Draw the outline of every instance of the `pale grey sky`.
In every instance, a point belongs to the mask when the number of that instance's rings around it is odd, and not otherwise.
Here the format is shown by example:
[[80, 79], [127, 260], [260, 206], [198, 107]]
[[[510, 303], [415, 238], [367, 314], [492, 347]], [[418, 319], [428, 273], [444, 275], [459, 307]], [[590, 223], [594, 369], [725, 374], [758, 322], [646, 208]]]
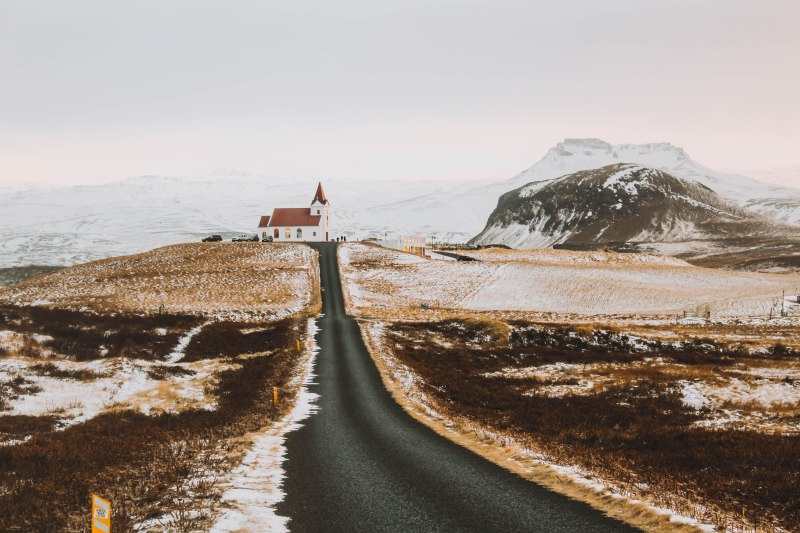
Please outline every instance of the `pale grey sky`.
[[539, 159], [549, 147], [566, 137], [598, 137], [614, 143], [667, 141], [682, 146], [699, 162], [719, 170], [738, 171], [800, 165], [800, 3], [796, 0], [572, 0], [544, 1], [402, 0], [396, 1], [136, 0], [0, 0], [0, 183], [39, 182], [65, 184], [103, 182], [141, 174], [194, 175], [225, 167], [273, 175], [372, 178], [509, 178]]

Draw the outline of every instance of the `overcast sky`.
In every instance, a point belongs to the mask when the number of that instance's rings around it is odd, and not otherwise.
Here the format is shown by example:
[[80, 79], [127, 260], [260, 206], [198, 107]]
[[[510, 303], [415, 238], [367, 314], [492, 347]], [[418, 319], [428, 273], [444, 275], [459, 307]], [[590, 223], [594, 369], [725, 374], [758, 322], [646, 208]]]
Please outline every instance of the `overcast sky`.
[[715, 169], [732, 171], [800, 165], [800, 0], [570, 0], [537, 1], [403, 0], [291, 1], [201, 0], [0, 0], [0, 183], [38, 182], [63, 184], [104, 182], [142, 174], [190, 176], [221, 169], [300, 177], [506, 179], [534, 163], [550, 147], [566, 137], [598, 137], [614, 143], [667, 141], [685, 148], [698, 161]]

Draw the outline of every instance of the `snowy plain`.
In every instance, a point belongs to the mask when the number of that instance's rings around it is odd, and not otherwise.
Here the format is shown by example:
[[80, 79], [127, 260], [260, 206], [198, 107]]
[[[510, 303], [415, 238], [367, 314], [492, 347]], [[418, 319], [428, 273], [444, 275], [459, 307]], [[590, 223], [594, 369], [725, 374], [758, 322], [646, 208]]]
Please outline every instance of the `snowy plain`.
[[[0, 189], [0, 268], [35, 264], [68, 265], [101, 258], [140, 252], [164, 245], [197, 240], [216, 232], [228, 239], [241, 233], [254, 234], [259, 216], [270, 214], [274, 207], [301, 207], [309, 205], [318, 179], [298, 180], [230, 171], [195, 177], [141, 176], [106, 184], [89, 186]], [[346, 235], [351, 240], [388, 233], [419, 234], [441, 242], [464, 242], [481, 232], [500, 195], [523, 185], [615, 163], [635, 163], [663, 169], [677, 176], [702, 183], [737, 204], [786, 222], [800, 222], [800, 190], [757, 181], [752, 178], [715, 172], [692, 160], [681, 148], [666, 143], [614, 145], [595, 139], [568, 139], [554, 146], [534, 165], [511, 179], [501, 177], [479, 181], [405, 180], [360, 180], [320, 177], [332, 205], [333, 236]]]
[[418, 308], [423, 304], [439, 308], [479, 311], [529, 311], [593, 315], [650, 314], [710, 311], [715, 316], [765, 316], [773, 309], [779, 308], [782, 290], [800, 286], [800, 276], [759, 274], [699, 268], [676, 259], [643, 254], [619, 254], [607, 252], [577, 252], [562, 250], [543, 250], [521, 251], [489, 250], [465, 253], [480, 260], [469, 262], [456, 262], [422, 258], [397, 251], [354, 243], [348, 243], [340, 247], [339, 256], [347, 293], [355, 307]]

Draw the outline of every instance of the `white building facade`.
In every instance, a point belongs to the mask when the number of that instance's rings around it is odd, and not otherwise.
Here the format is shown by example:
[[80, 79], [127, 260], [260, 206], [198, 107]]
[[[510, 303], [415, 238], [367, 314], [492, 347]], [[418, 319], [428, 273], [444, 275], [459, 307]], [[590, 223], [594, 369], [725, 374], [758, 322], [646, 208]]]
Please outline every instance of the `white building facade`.
[[273, 242], [325, 242], [330, 240], [330, 204], [320, 182], [317, 190], [309, 208], [275, 208], [271, 216], [261, 216], [258, 227], [258, 236], [262, 241], [271, 238]]

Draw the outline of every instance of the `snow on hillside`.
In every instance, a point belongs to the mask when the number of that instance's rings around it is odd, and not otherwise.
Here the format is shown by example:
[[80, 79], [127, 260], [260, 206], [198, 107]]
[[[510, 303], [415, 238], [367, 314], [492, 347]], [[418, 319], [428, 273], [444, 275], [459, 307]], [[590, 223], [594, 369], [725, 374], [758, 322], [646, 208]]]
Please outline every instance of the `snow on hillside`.
[[508, 182], [509, 190], [528, 183], [550, 179], [579, 171], [620, 163], [631, 163], [664, 170], [675, 176], [697, 182], [708, 187], [725, 199], [762, 214], [788, 223], [800, 223], [800, 189], [779, 186], [744, 176], [713, 171], [696, 162], [681, 148], [668, 143], [630, 144], [613, 145], [599, 139], [567, 139], [548, 151], [540, 161]]
[[702, 241], [724, 249], [734, 237], [740, 245], [743, 238], [751, 239], [751, 246], [760, 246], [768, 239], [791, 239], [797, 235], [798, 228], [782, 224], [751, 212], [725, 200], [703, 184], [674, 176], [662, 170], [629, 163], [619, 163], [596, 169], [580, 171], [554, 179], [531, 183], [503, 195], [488, 220], [486, 228], [470, 242], [478, 244], [500, 243], [516, 248], [548, 247], [555, 244], [586, 245], [614, 242], [683, 242]]

